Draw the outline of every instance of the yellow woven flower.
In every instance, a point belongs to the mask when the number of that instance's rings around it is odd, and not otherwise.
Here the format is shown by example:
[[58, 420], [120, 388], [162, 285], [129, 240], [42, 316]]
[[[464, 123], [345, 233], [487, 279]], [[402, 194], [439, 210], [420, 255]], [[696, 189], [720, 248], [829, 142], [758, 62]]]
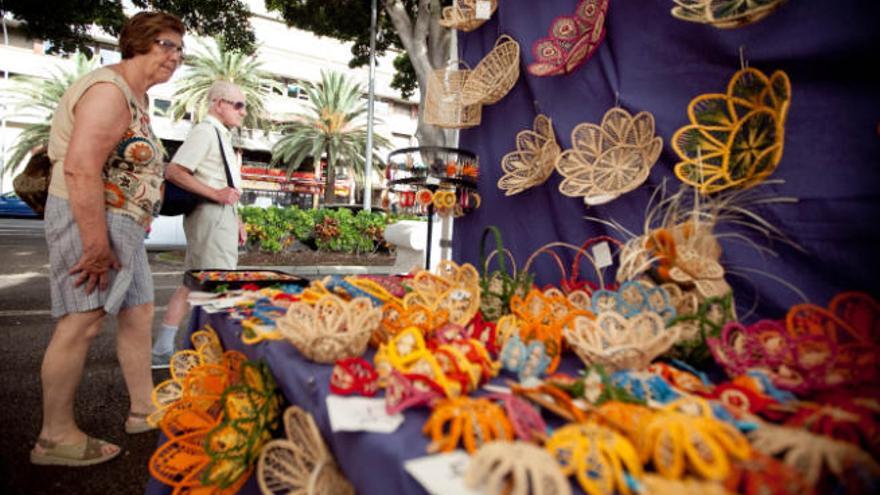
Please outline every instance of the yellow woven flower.
[[534, 118], [533, 130], [524, 130], [517, 133], [516, 140], [517, 150], [504, 155], [501, 163], [504, 174], [497, 182], [498, 187], [508, 196], [520, 193], [527, 189], [544, 183], [551, 175], [561, 150], [555, 138], [551, 119], [544, 115], [540, 114]]
[[558, 188], [563, 195], [574, 197], [583, 197], [585, 204], [593, 205], [606, 203], [625, 193], [633, 190], [645, 181], [662, 150], [662, 138], [655, 136], [655, 125], [653, 115], [647, 112], [641, 112], [633, 116], [621, 108], [612, 108], [604, 115], [601, 126], [590, 123], [581, 123], [574, 128], [571, 135], [572, 149], [564, 151], [556, 163], [556, 169], [566, 178]]
[[672, 16], [685, 21], [709, 24], [718, 28], [738, 28], [756, 22], [762, 19], [779, 8], [786, 0], [673, 0], [677, 5], [671, 10]]
[[791, 86], [787, 75], [781, 71], [775, 71], [769, 79], [760, 70], [746, 68], [737, 72], [730, 80], [726, 94], [702, 94], [689, 103], [688, 114], [691, 124], [681, 128], [673, 135], [672, 146], [682, 160], [675, 167], [675, 174], [683, 182], [696, 188], [704, 195], [735, 187], [747, 188], [758, 184], [774, 172], [782, 157], [784, 140], [784, 126], [791, 98]]

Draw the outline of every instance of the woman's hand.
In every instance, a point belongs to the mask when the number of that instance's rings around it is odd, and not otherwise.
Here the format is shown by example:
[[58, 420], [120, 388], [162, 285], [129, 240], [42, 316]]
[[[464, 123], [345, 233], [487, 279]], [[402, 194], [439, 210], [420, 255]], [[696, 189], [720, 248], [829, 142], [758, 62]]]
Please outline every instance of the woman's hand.
[[86, 283], [84, 290], [86, 294], [91, 294], [97, 286], [101, 292], [107, 289], [109, 282], [109, 270], [118, 270], [121, 266], [109, 243], [106, 241], [83, 246], [83, 254], [79, 260], [69, 272], [72, 275], [80, 274], [75, 283], [76, 288]]

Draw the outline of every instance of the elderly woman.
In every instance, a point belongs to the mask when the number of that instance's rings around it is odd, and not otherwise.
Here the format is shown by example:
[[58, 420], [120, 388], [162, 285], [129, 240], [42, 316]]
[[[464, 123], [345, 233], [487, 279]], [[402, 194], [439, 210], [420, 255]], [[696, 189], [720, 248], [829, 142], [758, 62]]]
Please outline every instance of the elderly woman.
[[75, 391], [81, 378], [88, 349], [100, 331], [106, 314], [117, 316], [117, 354], [130, 398], [130, 411], [124, 427], [129, 435], [151, 429], [145, 418], [152, 410], [150, 396], [153, 385], [150, 364], [151, 333], [153, 314], [153, 285], [144, 245], [145, 232], [162, 201], [163, 167], [160, 144], [150, 127], [147, 92], [151, 86], [168, 81], [182, 62], [184, 26], [178, 18], [164, 13], [142, 12], [132, 17], [124, 27], [119, 38], [122, 62], [95, 70], [74, 83], [62, 97], [52, 121], [48, 152], [53, 168], [45, 216], [45, 228], [49, 250], [52, 315], [59, 320], [44, 357], [41, 370], [43, 409], [42, 428], [31, 454], [31, 463], [76, 466], [92, 465], [112, 459], [121, 452], [118, 446], [87, 436], [75, 423], [73, 408]]

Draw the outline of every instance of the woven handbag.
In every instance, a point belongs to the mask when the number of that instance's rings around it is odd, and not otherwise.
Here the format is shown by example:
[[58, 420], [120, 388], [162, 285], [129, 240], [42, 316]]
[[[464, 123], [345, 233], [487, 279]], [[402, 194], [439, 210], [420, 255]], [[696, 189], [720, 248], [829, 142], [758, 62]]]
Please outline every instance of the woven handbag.
[[40, 215], [44, 214], [46, 202], [48, 197], [48, 190], [51, 176], [52, 164], [46, 151], [42, 151], [32, 155], [25, 168], [21, 173], [14, 178], [13, 183], [13, 189], [20, 199]]
[[[441, 26], [462, 31], [469, 32], [474, 30], [483, 25], [488, 19], [477, 18], [477, 0], [453, 0], [453, 6], [443, 7], [439, 23]], [[490, 4], [490, 16], [497, 8], [498, 4], [497, 0], [488, 0]]]
[[[500, 230], [495, 226], [489, 226], [484, 229], [480, 244], [480, 265], [482, 272], [480, 280], [481, 296], [481, 303], [480, 308], [485, 320], [494, 322], [504, 315], [510, 313], [510, 301], [514, 294], [524, 298], [532, 286], [532, 276], [524, 271], [517, 273], [515, 266], [508, 273], [505, 258], [510, 253], [504, 249]], [[494, 236], [496, 247], [487, 259], [486, 252], [486, 243], [490, 233]], [[492, 255], [497, 255], [498, 270], [489, 272], [489, 265]]]
[[[443, 128], [458, 129], [473, 127], [479, 125], [481, 121], [482, 105], [478, 104], [465, 105], [462, 101], [463, 89], [471, 72], [463, 62], [453, 63], [443, 69], [438, 69], [433, 71], [428, 79], [425, 101], [424, 120], [428, 124]], [[464, 65], [466, 69], [460, 69], [457, 65]]]
[[515, 85], [520, 73], [520, 46], [518, 42], [508, 35], [501, 35], [496, 41], [494, 48], [481, 60], [467, 78], [462, 89], [462, 103], [466, 105], [482, 104], [487, 105], [498, 103]]

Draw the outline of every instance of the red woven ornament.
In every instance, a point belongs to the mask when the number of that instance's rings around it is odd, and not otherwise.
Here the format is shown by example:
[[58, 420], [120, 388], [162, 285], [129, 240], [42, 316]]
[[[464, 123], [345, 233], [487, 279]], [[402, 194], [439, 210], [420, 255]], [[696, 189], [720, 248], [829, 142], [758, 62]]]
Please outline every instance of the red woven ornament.
[[335, 364], [330, 383], [330, 391], [336, 394], [345, 395], [358, 394], [369, 397], [374, 396], [378, 390], [378, 375], [372, 365], [372, 364], [360, 357], [353, 357], [339, 360]]
[[876, 422], [872, 411], [858, 403], [856, 398], [848, 396], [848, 391], [837, 391], [832, 394], [825, 394], [822, 403], [805, 403], [784, 425], [807, 429], [815, 433], [851, 443], [870, 451], [877, 455], [880, 450], [880, 425]]
[[772, 405], [778, 404], [773, 399], [741, 385], [733, 383], [723, 383], [715, 387], [709, 394], [705, 395], [708, 398], [717, 400], [726, 406], [739, 417], [747, 413], [756, 414], [760, 414], [766, 410]]
[[876, 301], [866, 294], [851, 292], [838, 294], [831, 302], [828, 309], [809, 304], [802, 304], [792, 307], [787, 314], [786, 327], [790, 334], [799, 337], [808, 336], [817, 340], [829, 340], [836, 345], [836, 356], [832, 357], [825, 383], [829, 385], [846, 383], [850, 385], [858, 383], [872, 383], [880, 376], [880, 346], [878, 346], [880, 310]]
[[484, 320], [481, 311], [477, 313], [468, 325], [467, 330], [468, 337], [481, 342], [492, 356], [496, 356], [500, 350], [497, 341], [497, 331], [496, 324], [492, 322]]
[[591, 58], [598, 48], [605, 36], [605, 18], [609, 4], [609, 0], [581, 0], [577, 6], [573, 15], [559, 16], [552, 22], [548, 36], [535, 42], [532, 48], [532, 52], [535, 62], [529, 65], [528, 71], [535, 76], [552, 76], [570, 73]]
[[803, 478], [801, 474], [793, 468], [779, 461], [772, 457], [754, 450], [750, 458], [744, 461], [733, 464], [730, 476], [725, 481], [723, 486], [732, 492], [747, 495], [813, 495], [815, 491]]

